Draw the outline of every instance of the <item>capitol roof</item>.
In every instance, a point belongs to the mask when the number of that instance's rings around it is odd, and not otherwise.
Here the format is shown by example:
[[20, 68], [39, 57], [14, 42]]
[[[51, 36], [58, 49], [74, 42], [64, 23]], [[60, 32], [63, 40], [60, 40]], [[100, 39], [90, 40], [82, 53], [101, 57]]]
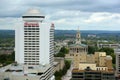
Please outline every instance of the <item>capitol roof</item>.
[[70, 47], [79, 46], [83, 47], [87, 47], [87, 45], [83, 44], [71, 44]]

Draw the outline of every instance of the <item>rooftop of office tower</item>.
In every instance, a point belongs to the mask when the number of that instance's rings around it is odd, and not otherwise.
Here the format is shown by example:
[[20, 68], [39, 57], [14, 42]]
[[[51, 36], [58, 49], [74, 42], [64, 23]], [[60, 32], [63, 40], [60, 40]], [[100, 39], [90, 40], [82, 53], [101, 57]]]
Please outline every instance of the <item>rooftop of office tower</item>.
[[22, 17], [24, 21], [38, 21], [42, 22], [45, 18], [45, 16], [37, 9], [29, 9]]
[[30, 9], [22, 16], [45, 16], [39, 11], [41, 10], [35, 9]]

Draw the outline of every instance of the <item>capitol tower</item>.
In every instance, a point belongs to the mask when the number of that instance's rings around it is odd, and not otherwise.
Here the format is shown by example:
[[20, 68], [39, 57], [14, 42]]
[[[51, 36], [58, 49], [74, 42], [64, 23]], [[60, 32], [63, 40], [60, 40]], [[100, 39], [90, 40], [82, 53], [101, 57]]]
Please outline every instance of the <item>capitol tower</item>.
[[[6, 67], [6, 69], [4, 73], [4, 75], [6, 75], [6, 77], [4, 77], [4, 79], [15, 80], [54, 80], [53, 72], [53, 64], [54, 56], [53, 58], [54, 50], [54, 25], [52, 22], [51, 24], [47, 23], [44, 22], [45, 18], [45, 16], [41, 14], [42, 13], [38, 11], [40, 10], [34, 9], [30, 9], [22, 16], [23, 20], [23, 26], [20, 26], [16, 28], [15, 33], [15, 63], [8, 67]], [[7, 70], [9, 69], [10, 73], [9, 76], [7, 76]], [[13, 72], [14, 73], [16, 74], [13, 75]]]

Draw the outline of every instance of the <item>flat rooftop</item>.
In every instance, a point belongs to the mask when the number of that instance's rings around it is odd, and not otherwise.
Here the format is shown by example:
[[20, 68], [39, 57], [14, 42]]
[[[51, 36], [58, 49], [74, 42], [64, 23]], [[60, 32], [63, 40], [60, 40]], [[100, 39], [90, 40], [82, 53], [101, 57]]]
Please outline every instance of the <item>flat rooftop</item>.
[[34, 76], [38, 76], [43, 73], [47, 71], [50, 67], [49, 63], [48, 65], [32, 65], [34, 66], [30, 65], [32, 66], [28, 65], [24, 65], [20, 64], [14, 65], [15, 64], [10, 64], [10, 65], [0, 68], [0, 73], [4, 72], [7, 73], [7, 72], [12, 74], [15, 75], [21, 75]]

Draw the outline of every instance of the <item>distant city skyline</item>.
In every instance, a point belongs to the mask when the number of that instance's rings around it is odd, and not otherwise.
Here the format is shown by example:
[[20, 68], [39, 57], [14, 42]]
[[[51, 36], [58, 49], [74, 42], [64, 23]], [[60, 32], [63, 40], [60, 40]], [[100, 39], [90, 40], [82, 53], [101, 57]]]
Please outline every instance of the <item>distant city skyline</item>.
[[15, 29], [15, 27], [19, 26], [23, 26], [22, 17], [21, 19], [22, 14], [24, 14], [26, 10], [33, 8], [39, 9], [40, 11], [45, 12], [42, 14], [45, 14], [48, 22], [52, 22], [55, 24], [55, 28], [57, 29], [64, 30], [76, 30], [78, 27], [79, 25], [80, 30], [115, 30], [119, 31], [120, 29], [119, 24], [120, 26], [120, 1], [118, 0], [111, 0], [107, 1], [103, 0], [51, 0], [43, 0], [45, 1], [37, 0], [30, 0], [32, 1], [26, 0], [19, 0], [15, 1], [11, 0], [1, 0], [0, 5], [0, 29]]

